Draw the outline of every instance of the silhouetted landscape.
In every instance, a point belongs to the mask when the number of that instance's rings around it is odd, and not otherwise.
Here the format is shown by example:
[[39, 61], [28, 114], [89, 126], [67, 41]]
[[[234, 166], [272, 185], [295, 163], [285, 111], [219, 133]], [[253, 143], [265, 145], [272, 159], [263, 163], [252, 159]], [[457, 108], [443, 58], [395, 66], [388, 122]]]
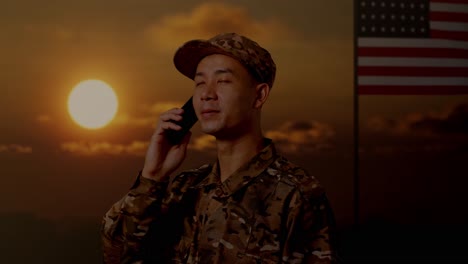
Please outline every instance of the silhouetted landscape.
[[[456, 225], [413, 225], [397, 224], [383, 220], [374, 219], [363, 223], [361, 227], [343, 229], [339, 230], [339, 251], [341, 259], [346, 263], [377, 262], [387, 261], [391, 263], [425, 262], [434, 261], [442, 263], [468, 261], [467, 245], [468, 227], [462, 224]], [[56, 263], [85, 264], [102, 263], [101, 258], [99, 234], [99, 222], [78, 222], [66, 227], [67, 223], [58, 224], [40, 219], [30, 214], [18, 214], [0, 215], [0, 231], [2, 238], [0, 246], [1, 262], [18, 264], [37, 263]]]
[[97, 263], [102, 263], [101, 259], [99, 233], [99, 228], [100, 222], [96, 221], [79, 222], [79, 221], [55, 223], [49, 220], [43, 220], [31, 214], [25, 213], [19, 213], [15, 214], [0, 214], [0, 233], [2, 237], [0, 244], [0, 250], [1, 258], [0, 262], [5, 263], [68, 263], [72, 264]]

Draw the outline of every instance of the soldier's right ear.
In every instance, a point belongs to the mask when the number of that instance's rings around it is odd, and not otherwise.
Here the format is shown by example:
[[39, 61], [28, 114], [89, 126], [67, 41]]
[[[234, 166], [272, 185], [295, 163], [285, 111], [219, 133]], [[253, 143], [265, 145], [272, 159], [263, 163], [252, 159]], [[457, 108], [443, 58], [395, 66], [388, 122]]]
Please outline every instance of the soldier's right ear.
[[261, 84], [257, 84], [255, 88], [256, 94], [256, 98], [254, 104], [254, 108], [259, 109], [261, 108], [266, 101], [268, 97], [270, 92], [270, 88], [268, 84], [266, 83], [259, 83]]

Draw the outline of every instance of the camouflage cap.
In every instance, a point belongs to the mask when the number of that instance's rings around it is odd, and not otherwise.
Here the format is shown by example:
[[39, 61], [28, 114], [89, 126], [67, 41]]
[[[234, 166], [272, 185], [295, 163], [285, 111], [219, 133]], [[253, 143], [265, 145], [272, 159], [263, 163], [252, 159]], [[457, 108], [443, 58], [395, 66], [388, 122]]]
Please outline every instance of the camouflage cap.
[[206, 56], [214, 54], [221, 54], [229, 56], [241, 62], [257, 81], [261, 83], [266, 83], [272, 88], [276, 72], [276, 66], [269, 52], [254, 41], [244, 36], [234, 33], [223, 33], [207, 40], [194, 40], [187, 42], [177, 50], [174, 56], [174, 63], [177, 69], [183, 74], [191, 79], [194, 79], [198, 63]]

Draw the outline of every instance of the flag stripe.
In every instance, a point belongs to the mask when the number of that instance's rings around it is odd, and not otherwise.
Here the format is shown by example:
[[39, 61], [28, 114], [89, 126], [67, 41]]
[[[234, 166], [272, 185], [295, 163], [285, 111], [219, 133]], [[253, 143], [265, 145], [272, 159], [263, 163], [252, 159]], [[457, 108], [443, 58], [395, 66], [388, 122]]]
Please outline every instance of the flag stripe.
[[468, 1], [466, 0], [431, 0], [432, 3], [445, 3], [462, 4], [468, 4]]
[[443, 95], [464, 94], [468, 94], [468, 85], [460, 86], [405, 86], [378, 85], [378, 86], [367, 85], [365, 86], [359, 86], [358, 90], [359, 94], [364, 95], [396, 95], [394, 94], [403, 95], [423, 95], [427, 94], [436, 95]]
[[431, 30], [431, 37], [445, 39], [451, 39], [464, 41], [468, 41], [468, 32], [459, 32], [449, 31], [435, 30]]
[[433, 11], [445, 12], [462, 13], [468, 13], [468, 4], [465, 2], [461, 4], [453, 3], [440, 3], [432, 2], [430, 5], [430, 10]]
[[468, 23], [463, 23], [445, 22], [430, 22], [430, 28], [434, 30], [450, 31], [463, 32], [468, 32]]
[[468, 85], [468, 78], [456, 77], [417, 77], [395, 76], [363, 76], [358, 78], [358, 83], [361, 85], [390, 85], [413, 86], [423, 86], [436, 85], [459, 86]]
[[396, 58], [388, 57], [358, 57], [358, 66], [407, 66], [422, 67], [468, 67], [468, 59], [456, 59], [434, 58], [412, 58], [400, 57]]
[[422, 68], [416, 67], [358, 67], [358, 75], [361, 76], [431, 76], [438, 77], [436, 76], [445, 77], [453, 77], [462, 76], [468, 72], [468, 67], [464, 68], [456, 68], [434, 67], [426, 67]]
[[417, 57], [440, 58], [463, 58], [468, 59], [468, 50], [444, 48], [393, 48], [367, 47], [358, 48], [358, 55], [362, 57], [362, 56], [371, 57]]
[[464, 41], [458, 41], [439, 39], [416, 39], [394, 38], [367, 38], [358, 38], [358, 46], [361, 47], [408, 47], [421, 48], [421, 47], [428, 48], [448, 48], [463, 49], [468, 50], [468, 42]]
[[460, 4], [465, 4], [468, 2], [465, 0], [433, 0], [430, 2], [435, 3], [445, 3]]
[[467, 14], [458, 13], [442, 12], [431, 12], [430, 15], [430, 20], [433, 21], [438, 21], [457, 22], [468, 22], [468, 18]]

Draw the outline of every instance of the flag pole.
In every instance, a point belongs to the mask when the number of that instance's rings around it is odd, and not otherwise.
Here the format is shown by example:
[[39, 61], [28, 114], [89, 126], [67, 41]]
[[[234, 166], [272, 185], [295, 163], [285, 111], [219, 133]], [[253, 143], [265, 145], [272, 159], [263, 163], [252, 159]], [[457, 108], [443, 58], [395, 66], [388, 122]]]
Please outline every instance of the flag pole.
[[359, 164], [359, 99], [358, 84], [357, 71], [358, 63], [357, 44], [358, 22], [357, 24], [358, 16], [358, 7], [359, 1], [355, 0], [353, 7], [353, 44], [354, 52], [353, 56], [354, 60], [353, 70], [354, 74], [353, 92], [354, 100], [354, 112], [353, 110], [354, 118], [354, 133], [353, 131], [354, 139], [354, 156], [353, 187], [353, 196], [354, 224], [356, 227], [359, 225], [360, 215], [360, 195]]

